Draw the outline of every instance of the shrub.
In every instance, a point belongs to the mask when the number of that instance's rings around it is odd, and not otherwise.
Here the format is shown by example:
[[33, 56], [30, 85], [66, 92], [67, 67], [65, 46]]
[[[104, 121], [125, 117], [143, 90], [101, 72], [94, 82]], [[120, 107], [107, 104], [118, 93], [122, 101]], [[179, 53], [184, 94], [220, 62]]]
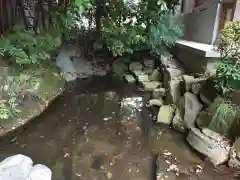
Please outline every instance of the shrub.
[[50, 55], [49, 53], [61, 45], [60, 34], [56, 35], [52, 35], [49, 33], [43, 31], [36, 35], [35, 35], [33, 31], [28, 31], [23, 28], [24, 27], [19, 26], [15, 26], [12, 30], [8, 36], [1, 38], [0, 43], [0, 55], [8, 62], [13, 62], [20, 65], [33, 64], [37, 64], [41, 63], [41, 61], [50, 59]]
[[216, 71], [216, 87], [225, 95], [229, 95], [227, 94], [235, 89], [239, 89], [240, 87], [240, 21], [234, 21], [226, 24], [225, 28], [222, 30], [219, 42], [217, 45], [217, 49], [221, 54], [221, 58]]
[[121, 56], [125, 54], [132, 54], [134, 51], [149, 50], [155, 55], [159, 55], [165, 51], [166, 51], [166, 48], [172, 47], [177, 39], [183, 35], [183, 24], [181, 20], [171, 15], [171, 10], [174, 6], [170, 3], [166, 4], [164, 0], [155, 0], [149, 1], [145, 0], [137, 1], [131, 1], [127, 0], [118, 2], [112, 1], [109, 0], [105, 8], [106, 9], [106, 13], [102, 22], [102, 37], [103, 43], [107, 45], [108, 49], [112, 52], [114, 56]]

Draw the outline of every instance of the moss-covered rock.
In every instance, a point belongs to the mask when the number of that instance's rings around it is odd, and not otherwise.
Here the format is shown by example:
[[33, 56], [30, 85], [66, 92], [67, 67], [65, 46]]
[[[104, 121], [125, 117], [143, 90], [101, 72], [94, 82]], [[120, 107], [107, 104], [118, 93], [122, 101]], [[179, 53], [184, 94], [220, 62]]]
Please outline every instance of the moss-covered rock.
[[[21, 70], [17, 68], [8, 67], [5, 72], [1, 74], [1, 83], [7, 90], [3, 88], [0, 91], [1, 103], [8, 103], [9, 100], [13, 95], [16, 99], [14, 108], [19, 112], [12, 112], [12, 109], [8, 109], [11, 115], [7, 118], [0, 120], [0, 136], [25, 124], [45, 110], [51, 101], [52, 101], [59, 95], [63, 92], [65, 83], [64, 79], [59, 75], [58, 70], [54, 67], [49, 66], [48, 68], [41, 67], [41, 68], [32, 67], [27, 69]], [[14, 92], [11, 95], [8, 93], [10, 90]], [[0, 68], [6, 69], [3, 65]], [[6, 80], [8, 78], [12, 81]]]

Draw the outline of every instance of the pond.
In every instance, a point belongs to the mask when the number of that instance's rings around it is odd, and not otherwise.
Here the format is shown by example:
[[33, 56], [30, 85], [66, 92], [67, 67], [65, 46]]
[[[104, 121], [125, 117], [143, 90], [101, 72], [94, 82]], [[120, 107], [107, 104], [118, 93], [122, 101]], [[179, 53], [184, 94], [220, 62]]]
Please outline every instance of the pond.
[[[183, 135], [173, 131], [167, 126], [155, 124], [151, 113], [145, 106], [146, 99], [149, 98], [149, 94], [142, 92], [135, 86], [126, 85], [125, 83], [110, 76], [104, 77], [95, 77], [79, 80], [75, 83], [67, 84], [66, 89], [63, 94], [56, 99], [45, 112], [24, 127], [11, 134], [0, 142], [0, 161], [8, 156], [20, 153], [31, 157], [35, 163], [41, 163], [47, 165], [52, 171], [54, 180], [103, 180], [107, 179], [120, 180], [141, 180], [156, 179], [156, 162], [157, 156], [161, 156], [160, 166], [167, 163], [169, 166], [173, 164], [177, 167], [175, 171], [176, 176], [167, 178], [168, 180], [205, 179], [233, 179], [233, 175], [232, 171], [224, 166], [214, 169], [207, 161], [203, 161], [187, 144]], [[202, 168], [202, 174], [197, 174], [197, 168]]]

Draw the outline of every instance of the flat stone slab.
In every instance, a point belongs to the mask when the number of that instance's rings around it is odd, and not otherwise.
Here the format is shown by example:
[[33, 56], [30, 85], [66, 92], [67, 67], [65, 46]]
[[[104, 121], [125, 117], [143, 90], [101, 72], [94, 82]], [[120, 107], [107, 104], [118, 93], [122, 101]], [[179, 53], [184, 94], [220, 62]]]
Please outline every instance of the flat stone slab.
[[136, 80], [133, 76], [129, 74], [125, 74], [124, 77], [127, 82], [132, 84], [136, 82]]
[[142, 84], [144, 88], [144, 90], [149, 91], [155, 91], [153, 90], [162, 86], [162, 83], [157, 81], [153, 81], [149, 82], [145, 81], [146, 82], [142, 82]]
[[190, 145], [199, 152], [203, 154], [208, 157], [211, 162], [216, 166], [224, 163], [228, 160], [229, 156], [230, 146], [227, 142], [227, 144], [223, 144], [222, 142], [214, 140], [202, 133], [199, 129], [195, 128], [191, 128], [191, 129], [188, 135], [187, 140]]

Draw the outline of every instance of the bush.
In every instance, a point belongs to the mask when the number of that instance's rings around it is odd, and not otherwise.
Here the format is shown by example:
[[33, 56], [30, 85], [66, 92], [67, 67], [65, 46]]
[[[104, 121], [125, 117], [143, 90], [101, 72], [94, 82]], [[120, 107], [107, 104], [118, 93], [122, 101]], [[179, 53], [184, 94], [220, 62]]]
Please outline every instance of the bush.
[[177, 18], [171, 15], [171, 9], [177, 4], [176, 0], [171, 5], [170, 1], [165, 1], [169, 3], [167, 4], [162, 0], [155, 0], [149, 1], [145, 0], [137, 1], [133, 2], [128, 0], [117, 2], [109, 0], [105, 7], [106, 13], [102, 21], [102, 28], [101, 30], [103, 43], [107, 45], [108, 49], [112, 52], [114, 56], [121, 56], [125, 54], [131, 54], [135, 51], [148, 50], [152, 52], [153, 54], [158, 56], [162, 53], [166, 51], [166, 48], [172, 47], [177, 39], [183, 36], [183, 24], [180, 18]]
[[1, 38], [0, 43], [0, 56], [7, 62], [13, 62], [20, 65], [33, 64], [37, 64], [41, 63], [41, 61], [50, 59], [50, 55], [49, 53], [58, 47], [61, 43], [60, 37], [60, 33], [53, 35], [44, 31], [39, 33], [40, 34], [35, 35], [33, 31], [28, 31], [23, 28], [25, 27], [19, 26], [15, 26], [12, 30], [8, 36]]
[[217, 45], [217, 49], [221, 54], [221, 58], [216, 71], [216, 87], [225, 95], [229, 95], [227, 94], [235, 89], [239, 89], [240, 87], [240, 21], [234, 21], [226, 24], [225, 28], [222, 30], [219, 42]]

